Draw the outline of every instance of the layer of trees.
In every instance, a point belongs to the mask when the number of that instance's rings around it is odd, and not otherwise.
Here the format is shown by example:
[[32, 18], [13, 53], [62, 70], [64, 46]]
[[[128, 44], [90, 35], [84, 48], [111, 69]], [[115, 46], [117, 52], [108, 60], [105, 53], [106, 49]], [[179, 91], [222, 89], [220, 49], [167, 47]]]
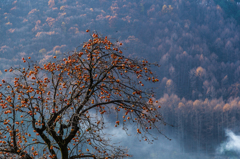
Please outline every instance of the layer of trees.
[[183, 152], [204, 154], [215, 156], [216, 154], [216, 150], [222, 142], [226, 140], [226, 130], [231, 130], [237, 134], [238, 134], [239, 130], [240, 114], [240, 98], [232, 98], [225, 102], [222, 98], [209, 100], [208, 98], [201, 100], [187, 100], [184, 98], [181, 99], [177, 96], [173, 94], [169, 96], [166, 94], [157, 101], [163, 105], [161, 112], [165, 118], [166, 122], [173, 124], [175, 126], [174, 128], [166, 127], [164, 132], [168, 132], [174, 139], [178, 139]]

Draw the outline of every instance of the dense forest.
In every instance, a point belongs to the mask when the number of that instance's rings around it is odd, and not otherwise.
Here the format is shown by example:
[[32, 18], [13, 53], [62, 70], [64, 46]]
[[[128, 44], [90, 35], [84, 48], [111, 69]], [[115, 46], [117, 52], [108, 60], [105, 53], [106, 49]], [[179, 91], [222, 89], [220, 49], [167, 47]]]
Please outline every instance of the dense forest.
[[[157, 94], [155, 98], [162, 106], [162, 113], [169, 124], [173, 124], [175, 128], [163, 127], [165, 133], [178, 142], [183, 153], [203, 153], [207, 156], [215, 157], [217, 148], [227, 139], [225, 131], [228, 129], [239, 135], [240, 91], [240, 0], [147, 0], [116, 0], [112, 1], [104, 0], [41, 0], [37, 1], [25, 0], [0, 0], [0, 78], [8, 78], [8, 74], [2, 71], [10, 67], [21, 65], [21, 58], [28, 55], [40, 63], [50, 60], [55, 55], [61, 55], [65, 52], [73, 50], [90, 36], [85, 32], [86, 29], [95, 30], [101, 34], [106, 35], [113, 40], [123, 42], [125, 56], [144, 58], [151, 62], [158, 62], [162, 67], [153, 69], [161, 83], [155, 88]], [[226, 150], [222, 156], [235, 157], [240, 155], [237, 151]]]

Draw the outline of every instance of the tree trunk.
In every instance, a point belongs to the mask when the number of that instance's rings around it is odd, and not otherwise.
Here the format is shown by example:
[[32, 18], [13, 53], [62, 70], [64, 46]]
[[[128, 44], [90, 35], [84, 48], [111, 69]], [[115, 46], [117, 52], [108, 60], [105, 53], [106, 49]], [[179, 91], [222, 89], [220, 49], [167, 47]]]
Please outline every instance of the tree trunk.
[[68, 159], [68, 150], [67, 146], [63, 146], [65, 147], [61, 147], [61, 158], [64, 159]]

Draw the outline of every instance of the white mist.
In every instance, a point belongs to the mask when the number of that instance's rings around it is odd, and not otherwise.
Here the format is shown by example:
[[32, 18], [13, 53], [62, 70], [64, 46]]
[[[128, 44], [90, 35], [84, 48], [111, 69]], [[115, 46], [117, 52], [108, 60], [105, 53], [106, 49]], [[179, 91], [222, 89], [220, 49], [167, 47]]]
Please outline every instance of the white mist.
[[240, 135], [236, 135], [235, 133], [230, 130], [225, 130], [226, 136], [227, 136], [227, 140], [223, 143], [220, 146], [217, 150], [217, 153], [224, 154], [225, 152], [230, 151], [236, 152], [240, 157]]

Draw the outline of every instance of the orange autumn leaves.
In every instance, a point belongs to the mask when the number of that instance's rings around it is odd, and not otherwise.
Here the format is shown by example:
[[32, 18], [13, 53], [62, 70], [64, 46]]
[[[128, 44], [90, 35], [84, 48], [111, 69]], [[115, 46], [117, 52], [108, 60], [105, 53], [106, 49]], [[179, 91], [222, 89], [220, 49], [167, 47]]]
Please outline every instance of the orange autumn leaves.
[[[5, 114], [12, 115], [17, 112], [21, 118], [13, 123], [20, 127], [24, 125], [23, 117], [27, 117], [34, 118], [38, 116], [43, 116], [42, 112], [47, 113], [47, 115], [52, 116], [53, 124], [64, 122], [68, 123], [72, 122], [72, 117], [66, 118], [63, 112], [79, 113], [79, 124], [82, 121], [91, 121], [93, 118], [88, 110], [92, 109], [96, 109], [100, 117], [108, 112], [109, 108], [108, 104], [115, 104], [114, 109], [117, 113], [124, 113], [122, 119], [123, 123], [129, 123], [133, 121], [143, 125], [142, 127], [137, 128], [137, 134], [144, 134], [146, 126], [150, 130], [152, 126], [156, 121], [160, 121], [162, 118], [157, 112], [153, 99], [148, 96], [146, 97], [145, 91], [140, 90], [131, 85], [132, 78], [128, 81], [122, 77], [130, 75], [130, 73], [136, 76], [139, 85], [144, 86], [143, 81], [158, 82], [157, 78], [151, 76], [153, 74], [149, 68], [150, 64], [145, 60], [138, 61], [127, 58], [123, 55], [120, 47], [123, 45], [120, 41], [114, 44], [107, 37], [101, 37], [95, 32], [91, 33], [87, 30], [90, 35], [90, 39], [84, 43], [80, 51], [75, 50], [73, 54], [70, 54], [64, 58], [54, 55], [51, 62], [47, 62], [41, 66], [40, 65], [31, 63], [31, 57], [26, 58], [22, 58], [23, 62], [27, 64], [28, 68], [4, 70], [6, 72], [19, 71], [21, 77], [15, 77], [13, 86], [4, 80], [2, 80], [1, 88], [4, 84], [9, 95], [3, 99], [4, 101], [1, 105]], [[37, 119], [32, 122], [36, 137], [31, 141], [38, 141], [42, 136], [40, 129], [45, 129], [49, 119]], [[69, 126], [69, 133], [75, 133], [69, 143], [74, 146], [78, 144], [80, 135], [79, 131], [74, 127]], [[87, 127], [83, 130], [89, 134], [96, 134], [100, 126], [103, 121], [101, 119], [96, 121], [96, 127]], [[59, 137], [64, 137], [62, 129], [52, 129]], [[25, 141], [30, 142], [26, 140], [19, 139], [18, 147], [23, 148]], [[91, 140], [87, 144], [97, 147], [98, 151], [102, 152], [98, 146], [94, 145], [95, 141]], [[13, 131], [8, 127], [9, 122], [5, 120], [6, 130]], [[121, 121], [117, 119], [115, 127], [119, 126]], [[103, 142], [102, 138], [96, 137], [97, 142]], [[31, 153], [34, 157], [37, 153], [33, 149]], [[83, 101], [85, 93], [88, 96]], [[142, 102], [148, 98], [148, 103]], [[49, 151], [54, 149], [51, 145]], [[125, 87], [129, 84], [128, 88]]]

